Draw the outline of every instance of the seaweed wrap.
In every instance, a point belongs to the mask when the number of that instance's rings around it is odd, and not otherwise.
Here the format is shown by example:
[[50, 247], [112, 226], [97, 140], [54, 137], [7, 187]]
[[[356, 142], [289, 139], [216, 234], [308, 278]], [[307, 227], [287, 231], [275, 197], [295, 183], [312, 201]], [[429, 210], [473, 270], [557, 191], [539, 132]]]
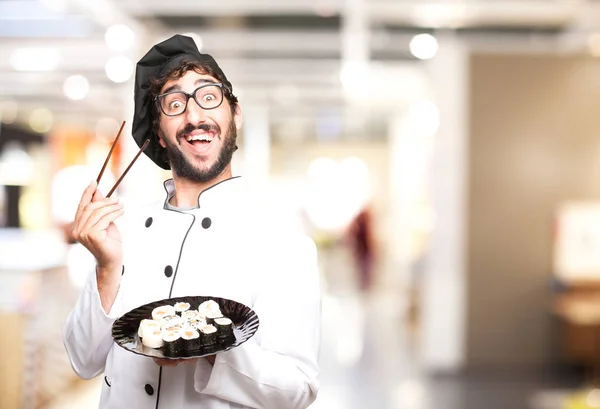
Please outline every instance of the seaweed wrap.
[[228, 340], [234, 338], [233, 325], [231, 320], [226, 317], [221, 318], [214, 319], [214, 325], [217, 329], [217, 335], [220, 340]]
[[213, 345], [217, 343], [217, 330], [215, 326], [209, 324], [204, 326], [200, 329], [200, 334], [202, 345], [207, 346]]
[[201, 342], [200, 335], [198, 331], [192, 328], [189, 328], [181, 332], [181, 337], [183, 341], [183, 351], [190, 354], [197, 353], [201, 348]]
[[183, 341], [179, 332], [177, 331], [168, 331], [162, 333], [163, 347], [163, 351], [165, 356], [173, 357], [180, 356], [183, 351]]

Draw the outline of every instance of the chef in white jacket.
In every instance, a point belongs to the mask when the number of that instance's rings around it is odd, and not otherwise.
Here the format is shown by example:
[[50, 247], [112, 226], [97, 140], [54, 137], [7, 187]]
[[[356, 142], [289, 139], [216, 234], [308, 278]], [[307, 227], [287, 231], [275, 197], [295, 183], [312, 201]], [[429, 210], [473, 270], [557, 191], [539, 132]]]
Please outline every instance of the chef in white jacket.
[[[121, 201], [104, 197], [93, 181], [84, 192], [75, 218], [73, 234], [94, 256], [96, 263], [89, 271], [89, 279], [67, 321], [64, 343], [74, 371], [85, 380], [104, 375], [100, 404], [101, 409], [192, 409], [259, 408], [271, 409], [306, 408], [315, 400], [318, 390], [318, 358], [320, 343], [320, 297], [316, 248], [309, 238], [299, 235], [269, 214], [240, 178], [231, 176], [231, 157], [236, 148], [236, 133], [241, 125], [241, 111], [231, 85], [213, 58], [199, 52], [191, 38], [177, 35], [154, 46], [137, 64], [135, 86], [135, 109], [132, 134], [139, 146], [148, 138], [151, 142], [144, 152], [160, 167], [172, 170], [173, 177], [165, 182], [165, 198], [161, 202], [126, 210]], [[119, 316], [141, 305], [162, 299], [195, 295], [222, 297], [245, 304], [256, 312], [260, 323], [257, 333], [242, 345], [206, 358], [182, 361], [158, 360], [131, 352], [117, 345], [111, 337], [112, 325]]]

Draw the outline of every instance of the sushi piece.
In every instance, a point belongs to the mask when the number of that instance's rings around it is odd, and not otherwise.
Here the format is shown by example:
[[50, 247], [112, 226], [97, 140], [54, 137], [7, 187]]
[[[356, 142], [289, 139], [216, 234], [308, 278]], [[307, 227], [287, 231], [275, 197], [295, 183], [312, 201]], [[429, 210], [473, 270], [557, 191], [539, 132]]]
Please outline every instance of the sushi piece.
[[214, 324], [215, 319], [222, 318], [224, 317], [220, 311], [209, 311], [206, 316], [206, 320], [207, 324]]
[[190, 304], [185, 302], [179, 302], [174, 305], [174, 308], [175, 312], [180, 314], [181, 315], [190, 309]]
[[193, 325], [198, 331], [203, 327], [207, 325], [207, 323], [205, 319], [201, 319]]
[[182, 321], [183, 319], [185, 325], [196, 326], [199, 321], [200, 323], [200, 317], [198, 312], [194, 310], [190, 311], [187, 311], [182, 314]]
[[184, 320], [188, 320], [186, 321], [193, 320], [197, 320], [200, 318], [199, 313], [198, 311], [194, 310], [189, 310], [182, 312], [181, 317]]
[[175, 316], [176, 314], [173, 306], [167, 305], [163, 306], [157, 307], [152, 311], [152, 318], [155, 320], [159, 320], [163, 318], [171, 316]]
[[142, 319], [139, 326], [138, 331], [138, 337], [143, 338], [145, 333], [150, 332], [161, 329], [161, 323], [157, 321], [149, 319]]
[[199, 305], [198, 310], [201, 316], [203, 317], [207, 317], [209, 313], [220, 313], [220, 308], [218, 303], [213, 300], [207, 300]]
[[185, 323], [185, 322], [181, 317], [177, 316], [169, 316], [164, 318], [160, 321], [161, 323], [161, 327], [163, 330], [167, 330], [170, 328], [176, 327], [181, 328]]
[[145, 333], [143, 339], [142, 337], [142, 342], [144, 346], [155, 349], [161, 348], [164, 344], [161, 331], [157, 330], [154, 331]]
[[181, 355], [183, 350], [183, 341], [181, 335], [179, 331], [168, 331], [162, 333], [163, 349], [164, 355], [171, 357], [176, 357]]
[[233, 325], [231, 320], [226, 317], [221, 318], [214, 319], [214, 325], [217, 329], [218, 339], [225, 340], [229, 339], [234, 338]]
[[202, 345], [206, 346], [210, 346], [216, 344], [217, 342], [217, 329], [215, 326], [211, 325], [205, 325], [204, 327], [200, 328], [200, 335], [202, 343]]
[[192, 328], [187, 329], [181, 332], [181, 338], [183, 341], [183, 349], [184, 353], [192, 354], [197, 352], [201, 349], [201, 344], [200, 335], [198, 331]]

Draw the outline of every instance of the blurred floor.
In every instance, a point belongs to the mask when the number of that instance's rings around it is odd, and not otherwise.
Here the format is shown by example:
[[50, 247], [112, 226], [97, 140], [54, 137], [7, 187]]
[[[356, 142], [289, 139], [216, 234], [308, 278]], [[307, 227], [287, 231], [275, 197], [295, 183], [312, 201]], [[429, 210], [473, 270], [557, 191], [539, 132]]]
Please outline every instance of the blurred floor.
[[[349, 257], [342, 249], [334, 248], [322, 253], [324, 277], [323, 314], [323, 340], [321, 358], [321, 392], [311, 409], [530, 409], [564, 409], [563, 402], [570, 388], [578, 387], [578, 381], [572, 377], [535, 373], [508, 373], [489, 375], [426, 377], [418, 367], [414, 339], [407, 318], [407, 293], [397, 281], [381, 272], [372, 293], [364, 295], [357, 291]], [[82, 382], [69, 392], [61, 396], [45, 409], [97, 409], [101, 381], [100, 377], [95, 380]]]

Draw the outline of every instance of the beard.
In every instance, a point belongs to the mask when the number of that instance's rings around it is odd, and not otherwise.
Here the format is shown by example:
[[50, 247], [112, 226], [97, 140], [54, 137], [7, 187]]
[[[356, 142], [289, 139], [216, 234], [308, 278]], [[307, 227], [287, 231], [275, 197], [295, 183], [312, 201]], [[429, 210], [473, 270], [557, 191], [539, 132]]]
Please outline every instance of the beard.
[[207, 183], [220, 175], [231, 161], [233, 153], [237, 150], [236, 140], [237, 138], [237, 130], [233, 118], [229, 124], [226, 134], [222, 134], [219, 127], [215, 125], [202, 124], [198, 126], [194, 126], [190, 124], [186, 125], [181, 131], [177, 133], [177, 141], [181, 141], [183, 135], [187, 134], [197, 129], [203, 130], [208, 132], [213, 131], [223, 138], [223, 145], [218, 153], [216, 161], [207, 168], [200, 168], [194, 165], [184, 154], [177, 144], [170, 141], [163, 136], [163, 140], [165, 141], [167, 154], [172, 171], [178, 176], [193, 182]]

